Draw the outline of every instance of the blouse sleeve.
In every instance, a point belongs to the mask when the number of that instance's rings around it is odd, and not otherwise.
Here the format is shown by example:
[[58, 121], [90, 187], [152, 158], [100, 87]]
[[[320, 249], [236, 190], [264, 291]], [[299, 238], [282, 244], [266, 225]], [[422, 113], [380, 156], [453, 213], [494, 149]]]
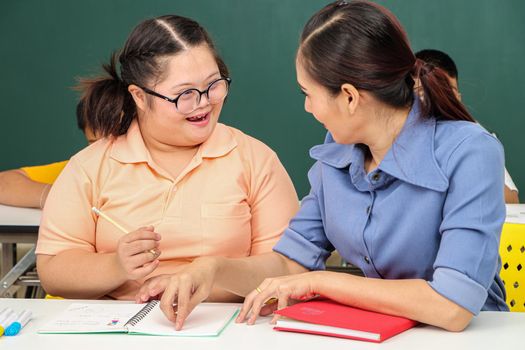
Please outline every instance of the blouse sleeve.
[[273, 250], [295, 261], [301, 265], [311, 270], [323, 270], [325, 267], [325, 262], [330, 255], [334, 248], [326, 236], [323, 224], [322, 213], [320, 198], [322, 198], [321, 185], [321, 170], [322, 164], [318, 161], [310, 170], [308, 175], [311, 186], [310, 193], [302, 200], [300, 209]]
[[505, 217], [505, 210], [503, 189], [504, 177], [504, 156], [501, 144], [493, 137], [485, 132], [465, 139], [454, 151], [450, 157], [445, 168], [449, 181], [449, 187], [443, 208], [443, 219], [440, 227], [441, 241], [438, 253], [434, 265], [433, 279], [428, 283], [435, 291], [474, 314], [478, 314], [487, 299], [488, 290], [493, 282], [499, 265], [499, 243], [501, 230]]

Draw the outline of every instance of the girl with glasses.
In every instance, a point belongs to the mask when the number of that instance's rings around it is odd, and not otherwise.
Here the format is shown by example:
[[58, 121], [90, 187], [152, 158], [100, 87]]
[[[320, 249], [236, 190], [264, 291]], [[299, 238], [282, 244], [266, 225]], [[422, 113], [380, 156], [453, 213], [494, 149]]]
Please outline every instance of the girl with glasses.
[[[133, 30], [119, 54], [114, 54], [109, 64], [104, 66], [106, 76], [82, 80], [84, 111], [94, 132], [105, 137], [72, 158], [52, 188], [44, 209], [37, 248], [37, 264], [42, 285], [49, 294], [70, 298], [96, 298], [133, 299], [145, 280], [179, 271], [207, 256], [246, 257], [270, 252], [298, 207], [298, 200], [290, 179], [275, 153], [262, 143], [238, 130], [217, 122], [231, 83], [226, 67], [205, 30], [193, 20], [175, 15], [169, 15], [143, 21]], [[239, 300], [238, 296], [225, 289], [210, 287], [206, 299], [217, 301]]]

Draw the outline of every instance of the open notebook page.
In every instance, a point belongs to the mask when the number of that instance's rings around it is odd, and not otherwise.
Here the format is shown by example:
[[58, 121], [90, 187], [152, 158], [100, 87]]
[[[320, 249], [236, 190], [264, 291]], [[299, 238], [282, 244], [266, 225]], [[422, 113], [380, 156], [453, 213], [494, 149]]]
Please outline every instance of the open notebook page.
[[128, 325], [128, 330], [130, 334], [164, 335], [173, 336], [204, 337], [214, 336], [218, 336], [222, 331], [232, 320], [239, 310], [239, 305], [234, 304], [216, 303], [204, 303], [198, 305], [187, 318], [184, 324], [183, 329], [179, 331], [175, 331], [174, 326], [164, 315], [160, 309], [159, 304], [154, 307], [150, 313], [134, 326]]

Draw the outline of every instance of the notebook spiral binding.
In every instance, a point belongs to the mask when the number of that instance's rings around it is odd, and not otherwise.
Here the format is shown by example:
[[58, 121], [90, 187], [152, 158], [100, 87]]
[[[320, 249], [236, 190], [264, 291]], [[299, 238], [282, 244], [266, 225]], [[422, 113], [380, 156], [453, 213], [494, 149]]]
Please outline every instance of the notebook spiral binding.
[[159, 300], [154, 300], [149, 302], [139, 311], [139, 312], [129, 319], [129, 321], [123, 326], [134, 326], [138, 323], [145, 317], [146, 317], [151, 310], [158, 304]]

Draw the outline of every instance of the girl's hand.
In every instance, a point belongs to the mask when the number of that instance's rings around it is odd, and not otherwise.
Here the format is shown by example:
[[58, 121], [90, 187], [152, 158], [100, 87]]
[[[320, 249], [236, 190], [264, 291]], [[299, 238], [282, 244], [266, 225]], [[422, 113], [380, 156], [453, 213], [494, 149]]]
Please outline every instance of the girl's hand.
[[[246, 296], [243, 306], [236, 320], [237, 324], [247, 320], [247, 324], [251, 325], [255, 323], [258, 315], [268, 315], [277, 309], [281, 309], [293, 303], [300, 301], [305, 301], [317, 296], [319, 281], [323, 274], [321, 271], [317, 271], [293, 275], [266, 279], [256, 289]], [[275, 315], [270, 323], [274, 324], [277, 320], [279, 315]]]
[[146, 280], [137, 293], [135, 297], [136, 303], [143, 303], [147, 302], [151, 300], [160, 299], [164, 291], [168, 285], [172, 274], [163, 274], [152, 277]]
[[174, 274], [157, 276], [149, 280], [140, 290], [136, 297], [136, 300], [145, 301], [153, 297], [161, 295], [160, 307], [164, 314], [170, 321], [175, 323], [176, 331], [181, 329], [186, 318], [197, 305], [208, 298], [212, 289], [217, 268], [214, 258], [207, 257], [196, 258], [191, 264], [186, 265]]
[[136, 280], [146, 276], [155, 270], [159, 263], [158, 259], [160, 252], [158, 249], [161, 237], [160, 234], [154, 232], [153, 226], [148, 226], [129, 233], [123, 236], [119, 239], [116, 254], [117, 263], [128, 280]]
[[170, 280], [172, 276], [180, 271], [184, 270], [187, 266], [187, 264], [177, 266], [170, 272], [174, 273], [158, 275], [150, 278], [145, 281], [137, 293], [134, 300], [138, 303], [143, 303], [147, 302], [151, 300], [160, 300], [163, 293], [169, 284]]

